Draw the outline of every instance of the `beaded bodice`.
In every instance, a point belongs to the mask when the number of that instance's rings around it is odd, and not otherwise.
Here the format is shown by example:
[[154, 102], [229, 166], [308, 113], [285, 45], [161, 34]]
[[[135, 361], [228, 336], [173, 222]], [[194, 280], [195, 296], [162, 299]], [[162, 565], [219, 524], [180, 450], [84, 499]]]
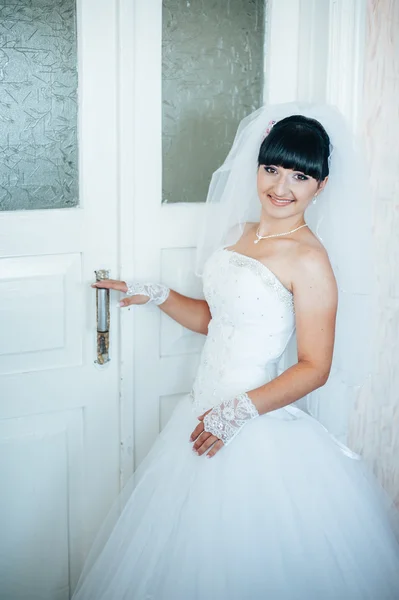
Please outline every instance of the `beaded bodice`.
[[195, 408], [203, 412], [226, 398], [259, 387], [276, 376], [277, 365], [295, 328], [293, 297], [291, 293], [268, 268], [257, 260], [226, 249], [218, 249], [208, 260], [205, 266], [203, 277], [204, 295], [209, 305], [212, 317], [192, 392]]

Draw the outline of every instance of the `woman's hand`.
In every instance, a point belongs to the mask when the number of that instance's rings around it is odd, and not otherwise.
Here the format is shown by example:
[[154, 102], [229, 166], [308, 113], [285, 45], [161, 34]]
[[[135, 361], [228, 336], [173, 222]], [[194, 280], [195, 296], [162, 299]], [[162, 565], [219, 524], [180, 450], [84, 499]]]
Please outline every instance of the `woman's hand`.
[[197, 426], [192, 433], [190, 437], [190, 441], [195, 442], [193, 446], [193, 451], [195, 452], [200, 456], [207, 452], [212, 445], [214, 446], [211, 449], [207, 454], [207, 458], [211, 458], [213, 456], [222, 448], [224, 444], [220, 439], [204, 430], [203, 418], [211, 411], [209, 410], [202, 415], [198, 417], [200, 422]]
[[190, 440], [195, 441], [193, 449], [200, 455], [207, 451], [213, 444], [215, 444], [207, 455], [209, 457], [218, 452], [223, 445], [227, 446], [250, 420], [259, 417], [259, 413], [255, 405], [246, 392], [244, 392], [231, 399], [227, 399], [206, 412], [198, 418], [201, 422], [195, 429], [192, 434]]
[[[99, 289], [108, 289], [118, 291], [124, 293], [128, 292], [128, 287], [126, 282], [117, 280], [108, 279], [104, 279], [96, 282], [91, 285], [91, 287]], [[132, 305], [139, 305], [146, 304], [149, 300], [149, 296], [141, 294], [123, 298], [119, 303], [119, 306], [126, 307]]]

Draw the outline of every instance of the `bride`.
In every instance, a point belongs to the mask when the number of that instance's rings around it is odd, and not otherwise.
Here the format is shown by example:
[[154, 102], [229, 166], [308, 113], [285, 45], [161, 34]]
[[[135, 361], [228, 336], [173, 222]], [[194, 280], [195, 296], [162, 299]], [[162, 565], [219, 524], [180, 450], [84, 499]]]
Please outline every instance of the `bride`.
[[[293, 404], [307, 395], [309, 412], [321, 415], [337, 406], [342, 396], [348, 404], [367, 374], [366, 335], [370, 313], [371, 271], [366, 255], [371, 237], [365, 175], [342, 116], [332, 107], [291, 104], [263, 107], [242, 121], [226, 162], [214, 173], [207, 200], [203, 231], [197, 250], [197, 273], [202, 276], [205, 300], [190, 299], [160, 284], [127, 283], [113, 280], [92, 284], [126, 293], [121, 306], [153, 302], [183, 326], [207, 336], [192, 392], [181, 401], [147, 457], [126, 488], [93, 547], [73, 599], [78, 600], [390, 600], [399, 599], [399, 548], [388, 500], [359, 457], [335, 439], [317, 419]], [[280, 367], [289, 343], [296, 335], [297, 361], [284, 370]]]

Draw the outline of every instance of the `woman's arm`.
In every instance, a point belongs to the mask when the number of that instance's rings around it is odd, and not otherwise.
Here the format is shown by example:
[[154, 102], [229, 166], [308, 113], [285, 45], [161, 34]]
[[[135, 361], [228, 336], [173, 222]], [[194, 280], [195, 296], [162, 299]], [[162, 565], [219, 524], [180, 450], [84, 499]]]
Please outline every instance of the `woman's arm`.
[[294, 303], [295, 309], [298, 362], [275, 379], [261, 387], [247, 393], [261, 415], [290, 404], [322, 386], [327, 382], [331, 366], [334, 346], [335, 326], [338, 298], [336, 282], [327, 256], [323, 251], [312, 249], [305, 252], [302, 256], [298, 257], [297, 280], [293, 282]]
[[[168, 298], [158, 307], [176, 321], [185, 327], [193, 331], [207, 335], [208, 331], [208, 327], [211, 317], [209, 307], [206, 301], [189, 298], [174, 291], [170, 290]], [[105, 279], [92, 284], [92, 288], [100, 288], [111, 289], [125, 293], [128, 291], [127, 283], [123, 281]], [[118, 304], [123, 307], [146, 304], [150, 298], [146, 295], [142, 294], [136, 294], [122, 299]]]
[[207, 335], [208, 331], [208, 327], [211, 317], [208, 303], [204, 300], [194, 299], [180, 294], [174, 290], [170, 290], [170, 294], [165, 302], [158, 307], [173, 319], [185, 327], [193, 331]]

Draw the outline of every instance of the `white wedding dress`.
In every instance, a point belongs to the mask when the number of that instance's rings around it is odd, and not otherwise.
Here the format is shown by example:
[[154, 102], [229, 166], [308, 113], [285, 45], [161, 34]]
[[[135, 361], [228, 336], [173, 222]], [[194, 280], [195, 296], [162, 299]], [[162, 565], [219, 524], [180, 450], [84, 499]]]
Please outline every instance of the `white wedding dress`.
[[89, 559], [74, 600], [397, 600], [399, 596], [399, 546], [394, 534], [386, 497], [357, 455], [337, 443], [318, 422], [296, 407], [289, 406], [251, 420], [230, 444], [209, 460], [193, 453], [189, 437], [198, 422], [196, 416], [223, 400], [262, 385], [277, 375], [277, 364], [295, 328], [295, 319], [292, 295], [269, 269], [256, 260], [222, 248], [209, 258], [204, 271], [204, 293], [213, 315], [192, 393], [182, 400], [145, 461], [132, 480], [132, 491], [109, 538], [96, 560]]

